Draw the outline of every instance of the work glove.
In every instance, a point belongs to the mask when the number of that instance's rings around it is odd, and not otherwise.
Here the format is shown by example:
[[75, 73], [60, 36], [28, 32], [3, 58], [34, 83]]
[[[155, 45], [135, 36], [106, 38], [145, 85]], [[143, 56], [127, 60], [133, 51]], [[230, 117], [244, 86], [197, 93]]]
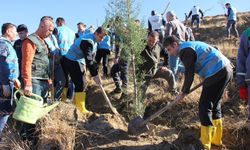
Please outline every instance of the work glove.
[[11, 96], [11, 89], [9, 85], [2, 85], [3, 96], [6, 97], [6, 98]]
[[239, 92], [240, 97], [243, 101], [248, 102], [248, 87], [246, 86], [242, 86], [244, 87], [240, 87]]

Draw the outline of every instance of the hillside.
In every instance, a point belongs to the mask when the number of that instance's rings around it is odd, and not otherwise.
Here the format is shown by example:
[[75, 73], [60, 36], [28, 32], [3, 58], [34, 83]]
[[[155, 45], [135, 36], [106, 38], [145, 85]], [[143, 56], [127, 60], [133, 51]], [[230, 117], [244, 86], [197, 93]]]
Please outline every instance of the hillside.
[[[88, 118], [75, 110], [72, 104], [68, 104], [62, 103], [48, 115], [39, 122], [39, 126], [37, 130], [41, 133], [38, 144], [33, 149], [48, 150], [81, 150], [83, 149], [94, 150], [98, 149], [103, 150], [109, 150], [113, 149], [117, 150], [164, 150], [197, 150], [201, 149], [201, 145], [199, 141], [199, 132], [198, 102], [201, 89], [199, 89], [187, 97], [184, 103], [179, 104], [156, 119], [149, 124], [150, 131], [139, 136], [129, 135], [127, 132], [127, 126], [129, 121], [128, 112], [125, 107], [130, 104], [124, 100], [119, 99], [120, 95], [114, 95], [110, 94], [114, 87], [113, 80], [109, 79], [104, 81], [104, 88], [108, 94], [112, 102], [119, 112], [126, 119], [126, 123], [118, 116], [112, 114], [105, 101], [99, 88], [93, 85], [89, 81], [88, 93], [87, 97], [88, 109], [96, 113]], [[239, 99], [237, 87], [234, 80], [228, 88], [224, 96], [223, 103], [224, 126], [223, 147], [220, 149], [241, 150], [248, 150], [250, 146], [250, 131], [246, 123], [247, 119], [247, 105]], [[235, 38], [231, 39], [226, 39], [226, 21], [224, 16], [213, 16], [211, 17], [205, 17], [200, 30], [194, 32], [197, 40], [205, 41], [211, 44], [218, 46], [224, 54], [228, 56], [235, 64], [235, 57], [237, 53], [237, 48], [240, 40]], [[174, 97], [167, 93], [167, 82], [160, 79], [152, 81], [147, 93], [148, 106], [145, 115], [147, 116], [151, 115], [156, 111], [163, 107], [169, 102], [173, 101]], [[20, 137], [16, 135], [17, 131], [12, 128], [13, 125], [11, 120], [9, 129], [4, 134], [4, 138], [0, 143], [0, 150], [16, 149], [20, 150], [29, 149], [27, 143], [21, 142]], [[239, 19], [238, 28], [240, 34], [250, 23], [246, 18], [247, 16], [250, 20], [250, 12], [240, 13], [238, 17]], [[200, 80], [197, 76], [193, 86], [199, 84]], [[180, 89], [182, 81], [177, 85]], [[213, 149], [219, 149], [214, 146]]]

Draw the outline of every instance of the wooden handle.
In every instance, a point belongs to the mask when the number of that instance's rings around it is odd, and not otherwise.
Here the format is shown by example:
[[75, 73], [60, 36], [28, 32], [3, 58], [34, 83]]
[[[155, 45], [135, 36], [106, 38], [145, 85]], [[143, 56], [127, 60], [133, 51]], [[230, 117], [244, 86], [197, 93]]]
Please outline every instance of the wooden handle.
[[106, 102], [107, 102], [109, 106], [113, 113], [118, 115], [119, 114], [115, 108], [113, 107], [105, 91], [102, 85], [100, 83], [99, 87], [100, 85], [101, 90]]
[[[179, 102], [175, 100], [175, 101], [172, 102], [155, 113], [143, 121], [141, 125], [145, 125], [146, 124], [152, 120], [156, 118], [169, 109], [173, 107], [171, 106], [173, 106]], [[192, 88], [188, 94], [189, 94], [196, 90], [203, 85], [203, 82], [201, 82], [201, 83]]]

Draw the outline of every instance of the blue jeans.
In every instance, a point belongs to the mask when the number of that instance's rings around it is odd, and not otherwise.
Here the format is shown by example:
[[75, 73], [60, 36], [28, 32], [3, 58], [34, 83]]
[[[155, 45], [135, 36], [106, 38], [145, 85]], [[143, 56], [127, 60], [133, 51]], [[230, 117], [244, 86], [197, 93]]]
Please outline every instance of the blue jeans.
[[0, 118], [0, 136], [7, 122], [10, 115], [1, 115]]
[[184, 73], [185, 71], [185, 69], [180, 60], [179, 57], [169, 55], [169, 65], [171, 70], [175, 76], [176, 80], [177, 78], [178, 73]]
[[[45, 103], [46, 103], [48, 98], [49, 92], [49, 84], [47, 80], [44, 80], [32, 79], [32, 93], [36, 94], [42, 97]], [[23, 140], [28, 140], [34, 142], [32, 143], [36, 143], [38, 140], [38, 133], [34, 132], [36, 131], [36, 125], [34, 124], [23, 123], [22, 130], [21, 128], [20, 134]]]
[[192, 23], [191, 21], [192, 25], [192, 28], [194, 23], [196, 21], [197, 26], [198, 30], [200, 26], [200, 16], [198, 15], [193, 15], [192, 18]]
[[236, 21], [234, 20], [228, 20], [227, 25], [227, 37], [230, 37], [231, 33], [231, 29], [233, 29], [235, 37], [239, 37], [239, 34], [237, 29], [236, 28]]
[[11, 97], [6, 98], [9, 100], [3, 100], [2, 88], [1, 88], [2, 86], [0, 85], [0, 134], [1, 134], [7, 122], [10, 115], [9, 115], [12, 111], [13, 113], [13, 106], [11, 104]]
[[38, 95], [42, 97], [44, 100], [44, 102], [47, 102], [48, 97], [49, 93], [49, 84], [47, 80], [44, 80], [32, 79], [32, 91], [33, 93]]

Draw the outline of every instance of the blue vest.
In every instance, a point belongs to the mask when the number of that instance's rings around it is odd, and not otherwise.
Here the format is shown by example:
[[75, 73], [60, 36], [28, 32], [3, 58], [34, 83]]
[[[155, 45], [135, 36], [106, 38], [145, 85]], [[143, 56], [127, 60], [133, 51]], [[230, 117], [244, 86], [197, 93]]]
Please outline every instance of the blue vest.
[[237, 19], [237, 10], [233, 7], [231, 7], [229, 17], [228, 15], [228, 20], [232, 20], [236, 21]]
[[75, 38], [75, 34], [73, 30], [72, 30], [66, 26], [61, 26], [57, 28], [58, 30], [58, 43], [59, 47], [61, 50], [61, 54], [64, 55], [66, 54], [70, 47], [74, 42]]
[[109, 50], [110, 52], [111, 46], [111, 42], [110, 44], [111, 40], [111, 39], [109, 35], [106, 35], [103, 40], [103, 41], [99, 43], [98, 48], [98, 49], [102, 49]]
[[184, 42], [180, 44], [180, 51], [181, 51], [186, 48], [191, 48], [195, 51], [197, 55], [197, 59], [195, 65], [195, 72], [200, 76], [205, 79], [212, 76], [218, 72], [230, 63], [230, 61], [218, 50], [203, 42], [196, 41], [194, 42]]
[[[6, 58], [5, 63], [1, 62], [0, 67], [8, 68], [9, 72], [7, 72], [8, 74], [8, 79], [2, 79], [0, 78], [0, 84], [2, 84], [2, 82], [1, 80], [10, 80], [12, 81], [18, 78], [19, 76], [19, 70], [18, 59], [15, 50], [10, 42], [4, 38], [0, 38], [0, 55]], [[3, 74], [3, 72], [0, 73]]]
[[75, 40], [74, 44], [71, 46], [69, 50], [65, 56], [67, 58], [73, 61], [76, 61], [80, 63], [85, 64], [85, 61], [83, 52], [80, 47], [81, 42], [84, 41], [88, 41], [91, 45], [92, 43], [93, 48], [92, 53], [95, 53], [97, 50], [97, 42], [95, 42], [94, 34], [86, 34], [82, 37], [79, 37], [79, 38]]

